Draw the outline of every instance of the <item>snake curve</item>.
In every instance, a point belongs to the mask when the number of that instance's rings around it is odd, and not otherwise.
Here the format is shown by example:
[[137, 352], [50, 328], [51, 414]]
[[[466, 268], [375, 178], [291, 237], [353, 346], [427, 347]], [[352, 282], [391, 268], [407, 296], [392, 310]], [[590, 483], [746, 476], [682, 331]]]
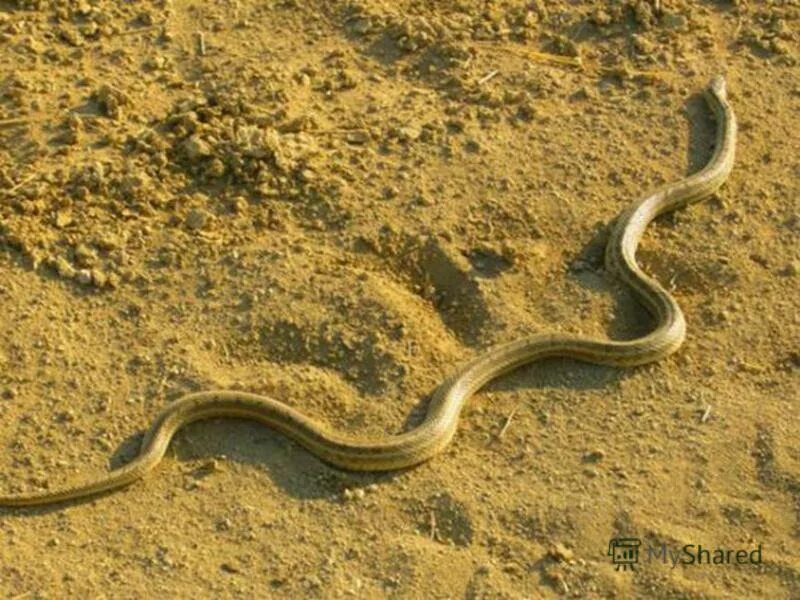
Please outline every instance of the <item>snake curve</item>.
[[347, 470], [362, 471], [387, 471], [413, 466], [428, 460], [448, 445], [456, 430], [461, 409], [467, 400], [483, 386], [501, 375], [525, 364], [548, 357], [567, 357], [586, 362], [616, 366], [637, 366], [661, 359], [678, 350], [685, 338], [686, 324], [682, 311], [670, 294], [656, 281], [642, 272], [635, 259], [635, 252], [646, 227], [656, 216], [708, 197], [724, 183], [733, 168], [737, 128], [734, 114], [728, 101], [724, 77], [716, 75], [704, 90], [706, 101], [715, 116], [716, 136], [713, 155], [701, 170], [676, 182], [662, 186], [629, 206], [618, 218], [607, 243], [605, 254], [605, 266], [629, 286], [659, 324], [652, 332], [637, 339], [625, 341], [601, 340], [569, 334], [539, 334], [495, 346], [465, 364], [441, 384], [431, 398], [425, 420], [411, 431], [373, 441], [354, 441], [342, 436], [287, 405], [269, 397], [236, 391], [207, 391], [189, 394], [168, 405], [157, 417], [143, 438], [139, 455], [129, 463], [96, 479], [59, 489], [0, 496], [0, 506], [29, 506], [51, 504], [90, 496], [125, 486], [141, 478], [160, 463], [175, 432], [190, 422], [217, 417], [234, 417], [259, 421], [293, 439], [325, 462]]

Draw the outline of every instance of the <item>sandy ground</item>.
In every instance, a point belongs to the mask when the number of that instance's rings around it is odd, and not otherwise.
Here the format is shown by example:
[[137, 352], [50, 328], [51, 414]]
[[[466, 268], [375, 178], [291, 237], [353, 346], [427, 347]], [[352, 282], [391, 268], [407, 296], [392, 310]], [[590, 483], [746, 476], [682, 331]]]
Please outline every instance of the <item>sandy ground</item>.
[[[724, 72], [741, 125], [736, 168], [720, 195], [652, 225], [639, 253], [646, 270], [670, 286], [688, 318], [688, 341], [677, 355], [650, 367], [617, 370], [558, 359], [526, 367], [491, 385], [468, 404], [452, 446], [424, 466], [396, 474], [357, 475], [333, 469], [264, 426], [238, 421], [199, 422], [179, 434], [158, 471], [138, 485], [101, 498], [48, 509], [0, 511], [0, 592], [8, 597], [199, 597], [612, 598], [800, 598], [800, 451], [798, 445], [800, 162], [800, 8], [794, 2], [574, 1], [215, 1], [1, 0], [0, 22], [0, 487], [4, 492], [61, 485], [121, 465], [135, 456], [142, 432], [162, 406], [190, 391], [222, 387], [269, 394], [358, 438], [401, 431], [421, 421], [430, 392], [458, 365], [494, 343], [551, 329], [631, 339], [653, 325], [643, 308], [603, 270], [602, 253], [609, 225], [624, 206], [650, 188], [698, 169], [710, 155], [714, 125], [699, 93], [713, 73]], [[644, 550], [664, 546], [762, 550], [760, 564], [662, 564]], [[615, 537], [642, 541], [638, 568], [617, 570], [606, 552]]]

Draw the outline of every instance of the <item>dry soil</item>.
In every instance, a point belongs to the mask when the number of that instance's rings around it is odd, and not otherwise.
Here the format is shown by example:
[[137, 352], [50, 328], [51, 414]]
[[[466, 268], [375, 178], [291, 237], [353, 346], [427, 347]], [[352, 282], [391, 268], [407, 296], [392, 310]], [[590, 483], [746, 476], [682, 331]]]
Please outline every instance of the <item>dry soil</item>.
[[[330, 468], [280, 435], [250, 422], [200, 422], [179, 434], [157, 473], [121, 492], [64, 506], [0, 512], [0, 593], [15, 598], [101, 597], [702, 598], [800, 598], [800, 452], [798, 445], [800, 162], [800, 7], [796, 1], [575, 0], [223, 1], [0, 0], [0, 488], [5, 492], [57, 486], [119, 466], [135, 456], [143, 429], [164, 405], [190, 391], [225, 388], [269, 394], [359, 439], [401, 431], [421, 421], [430, 392], [457, 366], [490, 345], [535, 332], [563, 331], [624, 338], [640, 336], [653, 325], [642, 306], [603, 269], [603, 246], [615, 214], [649, 189], [698, 169], [710, 155], [715, 125], [699, 93], [713, 74], [723, 72], [741, 125], [735, 171], [718, 196], [654, 223], [639, 252], [643, 266], [672, 290], [688, 317], [688, 340], [677, 355], [649, 367], [617, 370], [558, 359], [526, 367], [491, 385], [468, 404], [452, 446], [426, 465], [397, 474], [357, 475]], [[670, 565], [645, 550], [699, 545], [711, 549], [763, 549], [760, 565]], [[607, 554], [610, 540], [621, 536], [642, 541], [638, 568], [617, 570]]]

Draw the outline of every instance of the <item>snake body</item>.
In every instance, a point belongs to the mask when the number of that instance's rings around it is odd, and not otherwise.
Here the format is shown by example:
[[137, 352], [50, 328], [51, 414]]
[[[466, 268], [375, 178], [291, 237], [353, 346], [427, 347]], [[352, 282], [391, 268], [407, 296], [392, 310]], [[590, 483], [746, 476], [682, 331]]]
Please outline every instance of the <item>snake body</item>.
[[675, 300], [659, 283], [642, 272], [635, 259], [638, 244], [648, 224], [659, 215], [705, 198], [714, 193], [725, 181], [733, 167], [736, 136], [736, 120], [727, 98], [725, 80], [717, 75], [703, 92], [716, 120], [716, 140], [712, 156], [703, 169], [681, 180], [661, 187], [629, 206], [618, 218], [608, 241], [605, 256], [606, 269], [615, 272], [632, 290], [658, 323], [656, 329], [644, 337], [628, 341], [601, 340], [566, 334], [535, 335], [493, 347], [464, 365], [438, 387], [431, 400], [425, 420], [413, 430], [373, 441], [352, 441], [285, 404], [268, 397], [236, 391], [208, 391], [189, 394], [167, 406], [155, 420], [143, 439], [139, 455], [128, 464], [93, 480], [54, 491], [37, 491], [23, 494], [0, 496], [0, 506], [28, 506], [55, 503], [93, 495], [125, 486], [141, 478], [160, 463], [175, 432], [190, 422], [217, 417], [230, 417], [257, 420], [288, 436], [328, 463], [348, 470], [363, 471], [384, 471], [409, 467], [430, 459], [448, 445], [456, 430], [460, 412], [466, 401], [485, 384], [522, 365], [548, 357], [566, 357], [603, 365], [626, 366], [640, 365], [661, 359], [676, 351], [685, 339], [686, 321]]

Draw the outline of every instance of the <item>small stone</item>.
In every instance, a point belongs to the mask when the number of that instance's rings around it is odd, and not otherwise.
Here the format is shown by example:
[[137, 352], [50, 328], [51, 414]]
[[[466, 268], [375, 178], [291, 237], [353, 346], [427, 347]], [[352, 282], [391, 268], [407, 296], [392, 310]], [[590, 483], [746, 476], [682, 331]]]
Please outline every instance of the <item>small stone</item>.
[[84, 1], [79, 1], [74, 11], [74, 14], [81, 17], [89, 17], [92, 12], [92, 7], [88, 2]]
[[67, 210], [61, 210], [57, 212], [55, 219], [55, 224], [57, 228], [62, 228], [66, 227], [72, 223], [73, 219], [71, 211]]
[[370, 138], [368, 131], [362, 129], [358, 130], [349, 131], [346, 135], [345, 139], [348, 143], [353, 144], [364, 144], [368, 142]]
[[101, 450], [105, 452], [109, 452], [114, 449], [113, 444], [108, 440], [99, 436], [95, 441], [95, 443]]
[[599, 462], [605, 458], [606, 454], [602, 449], [597, 449], [587, 452], [583, 456], [583, 462], [589, 462], [594, 463]]
[[422, 133], [422, 129], [418, 126], [411, 124], [404, 126], [397, 129], [397, 138], [402, 141], [406, 142], [415, 141], [420, 138]]
[[96, 38], [99, 32], [99, 26], [95, 23], [91, 22], [79, 26], [78, 30], [83, 37], [88, 38]]
[[204, 228], [210, 220], [211, 215], [207, 211], [200, 209], [192, 209], [188, 214], [185, 220], [186, 226], [192, 230], [199, 230]]
[[108, 273], [106, 281], [106, 287], [111, 288], [118, 288], [120, 281], [120, 276], [115, 273]]
[[71, 279], [75, 277], [77, 273], [76, 269], [65, 259], [62, 257], [58, 257], [55, 261], [55, 266], [56, 270], [60, 277], [68, 279]]
[[605, 26], [611, 24], [613, 20], [612, 16], [606, 11], [601, 8], [597, 8], [591, 16], [591, 20], [597, 25], [601, 26]]
[[548, 552], [549, 556], [560, 562], [568, 562], [573, 560], [574, 556], [574, 552], [566, 547], [560, 543], [555, 543]]
[[79, 267], [91, 267], [97, 263], [97, 253], [85, 244], [81, 243], [75, 248], [75, 260]]
[[208, 157], [212, 155], [212, 150], [209, 144], [196, 135], [192, 135], [182, 144], [183, 151], [187, 159], [191, 160], [191, 161]]
[[365, 491], [360, 488], [354, 489], [346, 488], [343, 493], [345, 500], [350, 501], [355, 501], [362, 500], [365, 496]]
[[83, 42], [81, 38], [75, 30], [65, 26], [65, 27], [60, 28], [57, 32], [61, 40], [72, 46], [77, 47], [81, 46]]
[[161, 70], [165, 68], [168, 62], [166, 57], [162, 55], [157, 55], [148, 59], [145, 63], [145, 68], [152, 70]]
[[79, 269], [76, 276], [78, 282], [83, 285], [90, 285], [92, 282], [92, 275], [90, 269]]
[[98, 269], [92, 269], [91, 272], [92, 281], [95, 286], [99, 288], [104, 288], [107, 284], [108, 278], [105, 273]]
[[116, 250], [122, 245], [119, 237], [112, 233], [104, 233], [94, 240], [94, 245], [106, 251]]
[[247, 199], [243, 196], [237, 196], [233, 201], [231, 207], [233, 211], [239, 214], [245, 213], [248, 207], [248, 203]]
[[226, 168], [224, 162], [218, 158], [215, 157], [210, 161], [206, 167], [205, 171], [205, 175], [210, 178], [221, 178], [225, 174]]
[[143, 11], [138, 15], [137, 19], [140, 24], [144, 26], [152, 26], [154, 23], [154, 19], [151, 13], [147, 11]]
[[108, 85], [103, 85], [94, 93], [94, 97], [105, 114], [111, 118], [116, 119], [120, 118], [123, 106], [130, 104], [128, 97], [120, 90]]
[[192, 472], [192, 476], [196, 479], [201, 479], [207, 477], [212, 474], [224, 470], [218, 460], [214, 459], [210, 459], [201, 465]]
[[672, 29], [678, 29], [682, 30], [686, 27], [687, 21], [686, 17], [680, 14], [665, 13], [661, 18], [661, 23], [665, 28]]
[[634, 49], [640, 54], [645, 55], [650, 55], [654, 53], [656, 49], [656, 45], [650, 40], [646, 37], [642, 35], [632, 35]]

